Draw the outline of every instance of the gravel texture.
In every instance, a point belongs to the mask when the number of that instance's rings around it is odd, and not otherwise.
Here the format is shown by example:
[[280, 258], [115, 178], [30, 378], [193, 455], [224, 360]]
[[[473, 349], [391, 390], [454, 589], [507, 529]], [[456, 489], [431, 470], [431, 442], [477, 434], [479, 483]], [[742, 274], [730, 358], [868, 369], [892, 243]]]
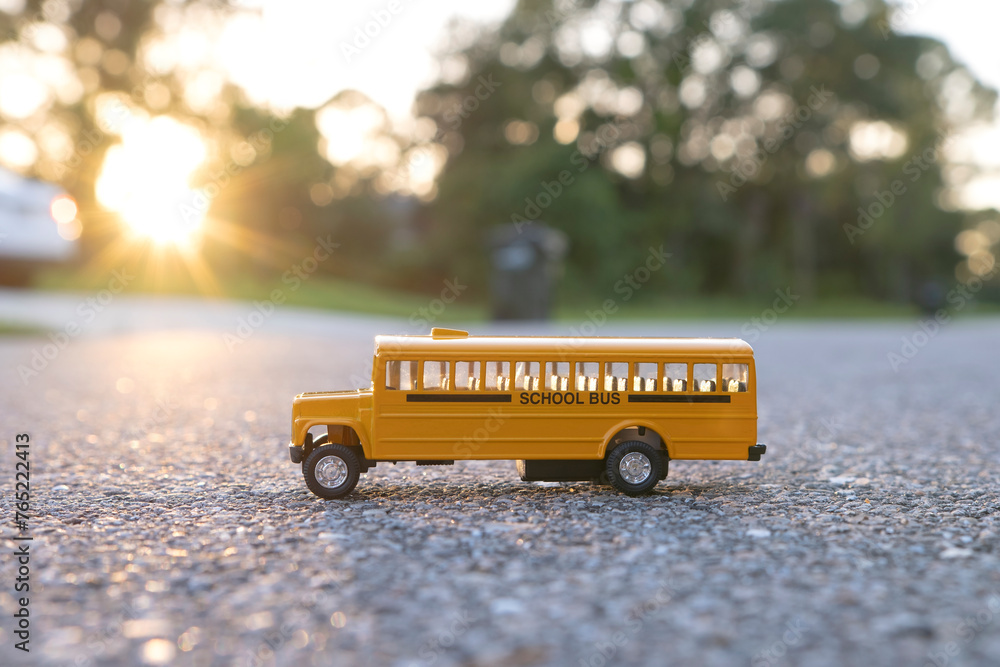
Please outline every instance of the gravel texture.
[[[1000, 663], [1000, 536], [998, 532], [1000, 321], [975, 318], [946, 325], [894, 373], [886, 357], [921, 330], [915, 322], [847, 324], [778, 323], [755, 340], [759, 381], [759, 440], [769, 448], [762, 462], [676, 462], [651, 496], [633, 499], [590, 484], [521, 483], [511, 462], [471, 462], [445, 468], [379, 465], [345, 501], [322, 501], [312, 496], [286, 454], [291, 396], [302, 391], [349, 387], [371, 358], [371, 338], [355, 331], [318, 338], [259, 332], [230, 353], [218, 331], [131, 332], [76, 339], [25, 386], [15, 373], [46, 340], [38, 338], [0, 338], [3, 463], [0, 665], [465, 665], [511, 667], [522, 665], [995, 665]], [[13, 651], [13, 434], [32, 434], [31, 654]], [[603, 333], [697, 334], [698, 325], [650, 327], [609, 326]], [[740, 323], [701, 326], [708, 335], [739, 335]]]

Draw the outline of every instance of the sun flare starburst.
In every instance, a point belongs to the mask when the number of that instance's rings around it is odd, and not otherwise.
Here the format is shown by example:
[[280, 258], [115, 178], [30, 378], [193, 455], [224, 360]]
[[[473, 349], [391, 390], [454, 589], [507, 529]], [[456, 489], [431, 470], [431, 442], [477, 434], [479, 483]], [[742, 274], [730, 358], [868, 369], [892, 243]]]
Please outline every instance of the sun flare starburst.
[[191, 177], [206, 159], [206, 147], [197, 130], [164, 115], [150, 119], [133, 119], [122, 133], [122, 143], [109, 149], [96, 185], [96, 193], [99, 203], [116, 213], [135, 235], [159, 245], [171, 245], [183, 248], [193, 246], [200, 235], [206, 211], [197, 192], [190, 185]]

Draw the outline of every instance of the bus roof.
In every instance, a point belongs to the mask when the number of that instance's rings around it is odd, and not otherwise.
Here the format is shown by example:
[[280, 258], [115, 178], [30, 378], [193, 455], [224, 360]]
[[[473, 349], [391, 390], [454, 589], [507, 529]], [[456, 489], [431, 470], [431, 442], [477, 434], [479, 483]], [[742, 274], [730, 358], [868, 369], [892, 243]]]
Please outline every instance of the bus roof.
[[505, 353], [510, 352], [538, 355], [555, 353], [560, 356], [596, 354], [659, 355], [663, 354], [686, 355], [728, 355], [751, 356], [754, 352], [749, 344], [739, 338], [662, 338], [640, 337], [575, 337], [535, 336], [470, 336], [464, 332], [455, 331], [446, 335], [400, 336], [379, 335], [375, 339], [375, 355], [398, 353], [435, 353], [460, 355], [465, 354]]

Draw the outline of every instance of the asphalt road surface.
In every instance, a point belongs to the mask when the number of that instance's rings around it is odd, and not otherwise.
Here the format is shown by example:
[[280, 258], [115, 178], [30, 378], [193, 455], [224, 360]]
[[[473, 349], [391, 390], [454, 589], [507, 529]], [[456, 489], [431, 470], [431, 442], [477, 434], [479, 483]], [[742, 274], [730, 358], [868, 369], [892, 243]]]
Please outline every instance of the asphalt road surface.
[[[380, 465], [342, 502], [312, 497], [286, 452], [292, 395], [303, 391], [350, 387], [369, 371], [372, 333], [407, 332], [406, 323], [299, 313], [276, 314], [238, 344], [226, 339], [248, 307], [169, 303], [171, 318], [120, 317], [112, 312], [69, 341], [34, 375], [18, 375], [51, 340], [44, 337], [0, 337], [1, 441], [0, 665], [466, 665], [508, 667], [523, 665], [995, 665], [1000, 663], [1000, 467], [1000, 321], [976, 318], [949, 323], [928, 337], [915, 322], [837, 324], [785, 322], [754, 331], [759, 383], [759, 440], [769, 447], [762, 462], [675, 462], [652, 496], [630, 498], [591, 484], [522, 483], [510, 462], [461, 463], [449, 468]], [[30, 654], [15, 650], [17, 613], [15, 536], [30, 534]], [[608, 324], [602, 335], [738, 335], [745, 322], [699, 324]], [[27, 533], [18, 533], [13, 520], [16, 433], [30, 433], [31, 495]], [[74, 316], [76, 297], [69, 297], [56, 324]], [[560, 330], [526, 325], [521, 332]], [[890, 352], [905, 360], [891, 368]]]

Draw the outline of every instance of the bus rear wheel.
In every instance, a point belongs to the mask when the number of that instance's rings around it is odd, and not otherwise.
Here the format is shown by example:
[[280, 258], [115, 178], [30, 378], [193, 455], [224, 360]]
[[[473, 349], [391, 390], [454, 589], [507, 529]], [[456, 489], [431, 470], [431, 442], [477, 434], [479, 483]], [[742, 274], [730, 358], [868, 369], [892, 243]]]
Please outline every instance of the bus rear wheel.
[[623, 493], [632, 496], [642, 495], [650, 491], [661, 479], [662, 458], [659, 451], [647, 443], [639, 441], [628, 441], [617, 445], [607, 457], [606, 469], [608, 478], [612, 486]]
[[328, 444], [316, 448], [306, 458], [303, 465], [303, 474], [308, 488], [316, 495], [325, 499], [340, 498], [350, 493], [358, 482], [360, 474], [360, 465], [353, 451], [341, 444]]

